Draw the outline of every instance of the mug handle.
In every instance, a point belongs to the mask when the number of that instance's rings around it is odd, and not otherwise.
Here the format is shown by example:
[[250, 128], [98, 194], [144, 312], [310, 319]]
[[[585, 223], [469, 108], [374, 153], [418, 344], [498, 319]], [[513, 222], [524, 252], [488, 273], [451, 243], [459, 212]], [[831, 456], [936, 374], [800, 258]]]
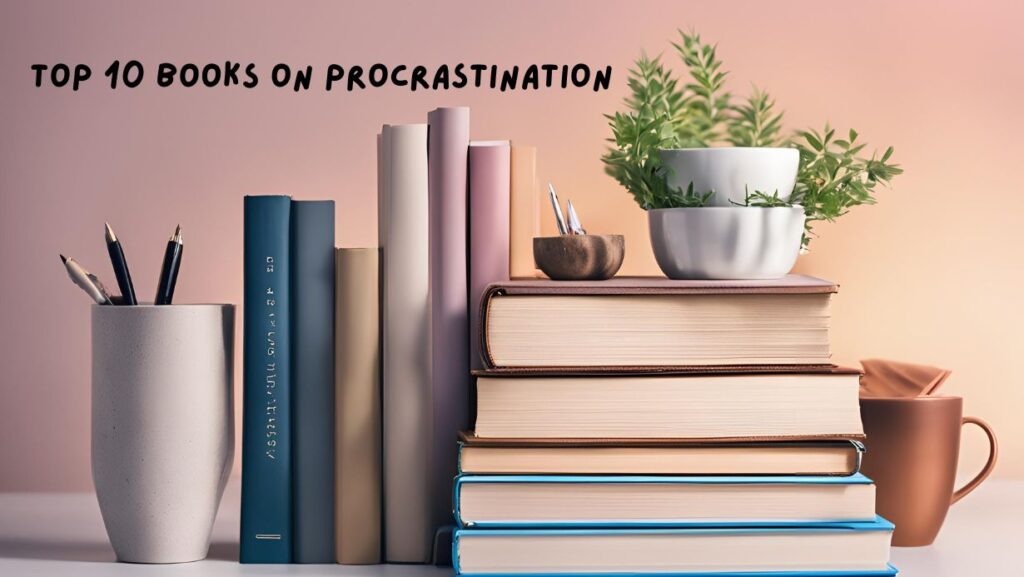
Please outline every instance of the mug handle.
[[957, 502], [975, 489], [988, 477], [994, 468], [998, 457], [998, 443], [994, 431], [984, 420], [974, 417], [967, 416], [962, 419], [962, 426], [968, 424], [974, 424], [981, 428], [987, 436], [990, 446], [989, 455], [986, 463], [981, 471], [974, 478], [961, 488], [955, 491], [952, 496], [951, 505]]

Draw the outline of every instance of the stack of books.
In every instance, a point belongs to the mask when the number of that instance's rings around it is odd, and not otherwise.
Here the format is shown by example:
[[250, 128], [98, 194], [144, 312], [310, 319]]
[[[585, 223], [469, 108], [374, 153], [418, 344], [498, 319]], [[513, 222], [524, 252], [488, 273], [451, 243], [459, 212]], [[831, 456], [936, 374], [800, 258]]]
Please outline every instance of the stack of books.
[[895, 575], [888, 562], [892, 525], [875, 515], [875, 486], [859, 472], [863, 434], [858, 402], [859, 372], [830, 365], [829, 308], [836, 285], [811, 277], [792, 276], [773, 281], [679, 281], [623, 278], [596, 282], [513, 281], [489, 286], [480, 304], [480, 346], [486, 369], [477, 372], [475, 432], [462, 434], [454, 499], [457, 524], [452, 556], [457, 573], [466, 575], [544, 574], [839, 575]]

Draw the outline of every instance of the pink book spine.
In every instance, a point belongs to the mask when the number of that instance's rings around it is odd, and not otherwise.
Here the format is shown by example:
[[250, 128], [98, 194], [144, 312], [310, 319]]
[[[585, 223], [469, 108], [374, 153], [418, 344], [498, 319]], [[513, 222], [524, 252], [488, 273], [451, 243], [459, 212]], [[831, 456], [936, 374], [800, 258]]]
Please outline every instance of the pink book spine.
[[451, 500], [453, 490], [452, 481], [457, 472], [457, 434], [468, 428], [469, 364], [469, 340], [467, 242], [467, 179], [470, 115], [469, 107], [438, 108], [428, 114], [429, 136], [428, 145], [429, 173], [429, 254], [431, 321], [430, 334], [433, 418], [432, 492], [433, 522], [435, 527], [453, 522]]
[[483, 368], [479, 340], [480, 321], [479, 306], [483, 291], [488, 284], [509, 279], [510, 194], [510, 145], [508, 141], [470, 142], [469, 153], [470, 260], [469, 305], [471, 321], [470, 330], [470, 358], [473, 368]]

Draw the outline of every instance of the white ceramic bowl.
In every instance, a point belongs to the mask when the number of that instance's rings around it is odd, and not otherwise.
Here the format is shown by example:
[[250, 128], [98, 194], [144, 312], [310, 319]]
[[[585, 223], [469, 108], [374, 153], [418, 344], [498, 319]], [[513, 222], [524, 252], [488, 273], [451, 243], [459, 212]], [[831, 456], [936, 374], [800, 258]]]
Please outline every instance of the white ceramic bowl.
[[729, 207], [744, 203], [746, 192], [760, 191], [770, 195], [777, 191], [781, 198], [788, 199], [794, 188], [799, 162], [799, 151], [793, 148], [722, 147], [717, 148], [669, 149], [659, 151], [662, 164], [667, 170], [666, 180], [669, 185], [684, 190], [693, 182], [695, 192], [715, 191], [707, 206]]
[[792, 269], [799, 254], [805, 218], [803, 206], [770, 208], [744, 207], [711, 207], [662, 209], [648, 210], [649, 229], [652, 246], [659, 266], [668, 277], [675, 279], [768, 279], [785, 276]]

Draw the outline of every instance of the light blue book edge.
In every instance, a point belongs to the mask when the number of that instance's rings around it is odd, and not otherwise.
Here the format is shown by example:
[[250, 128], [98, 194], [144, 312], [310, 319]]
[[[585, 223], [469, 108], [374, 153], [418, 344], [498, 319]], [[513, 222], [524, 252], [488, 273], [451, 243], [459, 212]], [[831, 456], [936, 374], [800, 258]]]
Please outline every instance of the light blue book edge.
[[453, 505], [457, 525], [460, 529], [471, 528], [502, 528], [535, 527], [559, 529], [596, 527], [634, 528], [690, 527], [695, 528], [730, 527], [805, 527], [809, 525], [822, 526], [832, 523], [866, 523], [865, 519], [799, 519], [776, 521], [749, 520], [732, 522], [724, 521], [637, 521], [613, 523], [601, 522], [563, 522], [553, 521], [524, 523], [497, 521], [466, 523], [461, 516], [460, 497], [462, 484], [484, 483], [491, 484], [516, 483], [539, 483], [646, 484], [760, 484], [792, 485], [803, 484], [840, 485], [855, 485], [872, 484], [871, 480], [859, 473], [848, 477], [824, 476], [640, 476], [550, 475], [458, 475], [454, 485]]
[[819, 523], [813, 526], [793, 527], [697, 528], [633, 529], [501, 529], [457, 529], [453, 535], [452, 554], [453, 567], [456, 574], [468, 577], [510, 577], [526, 575], [533, 577], [644, 577], [648, 576], [669, 577], [877, 577], [891, 577], [897, 575], [898, 570], [889, 563], [886, 570], [872, 571], [794, 571], [752, 572], [696, 572], [614, 573], [463, 573], [460, 566], [458, 548], [462, 536], [521, 536], [546, 535], [550, 536], [569, 535], [677, 534], [743, 534], [777, 532], [794, 533], [864, 531], [892, 531], [895, 525], [879, 516], [872, 522], [846, 523]]

